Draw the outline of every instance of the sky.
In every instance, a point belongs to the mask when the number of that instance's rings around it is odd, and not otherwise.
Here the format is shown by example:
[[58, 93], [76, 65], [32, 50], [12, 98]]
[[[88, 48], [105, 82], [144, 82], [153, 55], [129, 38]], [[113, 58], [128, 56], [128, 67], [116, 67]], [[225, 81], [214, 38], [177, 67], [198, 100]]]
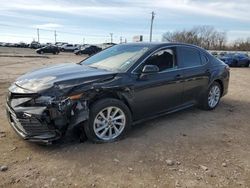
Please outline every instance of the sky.
[[153, 41], [161, 41], [163, 33], [176, 30], [189, 29], [195, 26], [204, 25], [214, 26], [218, 30], [227, 33], [227, 40], [231, 42], [241, 38], [245, 38], [250, 37], [250, 0], [153, 0], [52, 0], [0, 0], [0, 42], [18, 42], [22, 41], [30, 43], [33, 39], [37, 41], [37, 28], [39, 28], [40, 43], [51, 42], [55, 42], [55, 29], [57, 34], [56, 40], [60, 42], [79, 43], [97, 43], [110, 42], [111, 38], [110, 33], [113, 33], [113, 42], [119, 43], [121, 39], [131, 42], [133, 37], [137, 35], [143, 35], [144, 42], [149, 40], [151, 14], [152, 10], [156, 13], [153, 26]]

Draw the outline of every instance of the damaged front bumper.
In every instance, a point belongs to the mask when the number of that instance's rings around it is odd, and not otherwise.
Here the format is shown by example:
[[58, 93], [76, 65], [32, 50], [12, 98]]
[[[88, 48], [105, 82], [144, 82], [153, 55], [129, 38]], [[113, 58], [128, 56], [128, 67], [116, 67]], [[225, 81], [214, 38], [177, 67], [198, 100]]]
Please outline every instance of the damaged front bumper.
[[[82, 100], [72, 101], [67, 100], [59, 101], [50, 101], [45, 105], [40, 106], [34, 103], [34, 106], [30, 105], [30, 101], [34, 100], [34, 98], [27, 100], [27, 96], [23, 97], [19, 94], [18, 98], [11, 97], [11, 93], [7, 100], [6, 107], [7, 115], [9, 122], [12, 127], [17, 133], [20, 136], [24, 139], [29, 141], [42, 143], [49, 144], [56, 140], [60, 139], [67, 129], [86, 120], [89, 114], [87, 106], [86, 101]], [[22, 101], [26, 101], [23, 104]], [[29, 105], [26, 104], [29, 103]]]
[[17, 113], [13, 110], [11, 108], [7, 103], [6, 106], [7, 116], [10, 124], [17, 134], [23, 138], [23, 139], [35, 142], [40, 142], [48, 144], [55, 140], [59, 139], [62, 136], [61, 132], [52, 127], [48, 128], [50, 127], [44, 122], [35, 117], [26, 116], [20, 117], [21, 113], [24, 115], [26, 113], [18, 112], [20, 113]]

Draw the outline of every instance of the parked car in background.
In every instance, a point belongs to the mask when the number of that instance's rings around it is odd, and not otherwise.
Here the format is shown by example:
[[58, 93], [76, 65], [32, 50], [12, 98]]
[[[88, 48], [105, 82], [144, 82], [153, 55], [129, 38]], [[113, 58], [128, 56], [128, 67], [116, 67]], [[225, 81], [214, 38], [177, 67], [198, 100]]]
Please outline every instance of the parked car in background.
[[11, 43], [5, 43], [4, 46], [6, 47], [10, 47], [11, 45]]
[[75, 50], [74, 53], [77, 55], [85, 54], [90, 55], [92, 55], [102, 50], [103, 49], [99, 47], [94, 45], [90, 45], [92, 46], [89, 46], [79, 50]]
[[41, 44], [39, 42], [33, 41], [32, 41], [30, 45], [28, 46], [33, 49], [37, 49], [41, 47]]
[[61, 48], [61, 51], [65, 52], [63, 51], [68, 52], [74, 52], [74, 50], [78, 49], [78, 47], [72, 44], [63, 44], [65, 45], [61, 46], [60, 50]]
[[216, 52], [211, 52], [212, 55], [216, 57], [218, 57], [218, 53]]
[[98, 45], [103, 49], [104, 49], [108, 48], [117, 44], [114, 43], [105, 43]]
[[221, 98], [227, 93], [230, 74], [228, 65], [219, 60], [203, 49], [193, 45], [170, 43], [132, 43], [118, 45], [108, 48], [76, 64], [68, 63], [45, 68], [28, 73], [18, 78], [9, 88], [7, 100], [7, 114], [10, 124], [17, 133], [26, 140], [48, 143], [60, 138], [65, 134], [68, 128], [76, 125], [81, 126], [88, 138], [95, 143], [110, 142], [115, 141], [125, 136], [133, 123], [191, 107], [196, 105], [206, 110], [212, 110], [216, 108]]
[[240, 67], [244, 66], [245, 67], [249, 67], [250, 61], [250, 59], [248, 55], [243, 53], [228, 53], [224, 55], [219, 57], [219, 59], [226, 63], [227, 64], [232, 67]]
[[56, 42], [55, 44], [58, 48], [59, 46], [60, 51], [62, 47], [62, 46], [68, 44], [67, 42]]
[[27, 48], [28, 46], [29, 45], [23, 42], [19, 42], [18, 44], [17, 42], [17, 47], [22, 48]]
[[53, 45], [50, 45], [46, 46], [36, 50], [36, 51], [38, 54], [49, 53], [58, 54], [60, 51], [58, 47]]
[[223, 56], [227, 54], [227, 52], [221, 52], [220, 51], [219, 56]]
[[61, 46], [69, 43], [65, 42], [56, 42], [55, 45], [57, 46]]

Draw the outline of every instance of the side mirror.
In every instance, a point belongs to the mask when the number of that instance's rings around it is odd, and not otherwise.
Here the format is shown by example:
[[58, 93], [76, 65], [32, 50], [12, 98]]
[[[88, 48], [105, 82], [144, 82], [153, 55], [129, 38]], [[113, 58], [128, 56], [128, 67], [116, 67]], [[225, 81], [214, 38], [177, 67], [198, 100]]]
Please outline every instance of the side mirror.
[[142, 70], [142, 73], [155, 73], [159, 72], [159, 67], [155, 65], [145, 65]]

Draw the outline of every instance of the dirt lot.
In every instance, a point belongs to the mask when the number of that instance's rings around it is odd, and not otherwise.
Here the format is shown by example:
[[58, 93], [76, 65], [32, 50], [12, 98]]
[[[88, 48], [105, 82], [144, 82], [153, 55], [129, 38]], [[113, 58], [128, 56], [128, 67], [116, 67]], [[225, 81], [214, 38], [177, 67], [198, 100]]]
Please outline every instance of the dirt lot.
[[216, 110], [209, 112], [194, 108], [163, 117], [134, 126], [127, 138], [119, 142], [108, 144], [93, 144], [89, 142], [79, 143], [77, 137], [70, 133], [64, 141], [52, 146], [41, 146], [24, 141], [17, 136], [9, 125], [5, 116], [5, 96], [8, 86], [18, 76], [33, 69], [64, 62], [77, 62], [84, 58], [70, 53], [55, 55], [48, 55], [48, 58], [34, 57], [5, 57], [9, 55], [36, 55], [33, 50], [28, 49], [0, 48], [0, 106], [0, 165], [6, 165], [9, 169], [0, 173], [0, 187], [212, 187], [250, 187], [250, 122], [250, 68], [231, 68], [231, 76], [229, 94], [223, 98], [220, 105]]

